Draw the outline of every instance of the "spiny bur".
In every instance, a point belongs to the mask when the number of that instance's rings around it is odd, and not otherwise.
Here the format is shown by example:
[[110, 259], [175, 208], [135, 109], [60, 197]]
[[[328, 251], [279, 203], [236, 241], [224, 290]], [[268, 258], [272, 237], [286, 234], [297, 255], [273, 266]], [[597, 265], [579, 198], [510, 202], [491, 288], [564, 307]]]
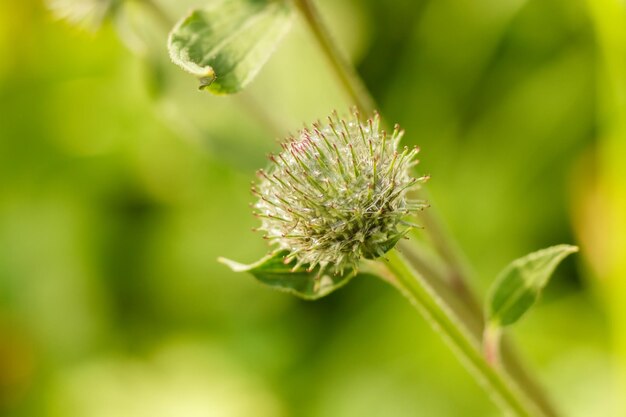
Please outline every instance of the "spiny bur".
[[303, 266], [312, 271], [318, 265], [320, 274], [326, 269], [335, 274], [343, 274], [345, 269], [356, 269], [360, 258], [376, 258], [387, 252], [411, 225], [403, 220], [408, 214], [423, 209], [426, 205], [423, 201], [407, 199], [407, 192], [426, 180], [427, 176], [415, 177], [410, 176], [411, 168], [417, 164], [416, 156], [419, 151], [417, 147], [397, 150], [403, 131], [396, 125], [391, 135], [380, 129], [380, 119], [378, 114], [363, 122], [356, 111], [351, 119], [345, 121], [334, 112], [323, 125], [319, 122], [304, 128], [281, 144], [282, 150], [278, 155], [270, 155], [271, 164], [268, 169], [257, 172], [260, 180], [251, 190], [259, 198], [254, 206], [256, 215], [262, 222], [258, 229], [265, 232], [265, 238], [279, 250], [288, 252], [284, 260], [286, 264], [296, 260], [294, 271]]

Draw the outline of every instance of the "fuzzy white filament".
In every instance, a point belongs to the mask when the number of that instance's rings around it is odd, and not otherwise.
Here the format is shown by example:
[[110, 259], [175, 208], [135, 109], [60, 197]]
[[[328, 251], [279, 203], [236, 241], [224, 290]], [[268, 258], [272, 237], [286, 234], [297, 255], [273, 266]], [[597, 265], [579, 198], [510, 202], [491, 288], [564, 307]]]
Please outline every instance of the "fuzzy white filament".
[[406, 196], [408, 190], [425, 181], [428, 177], [410, 177], [410, 168], [419, 162], [415, 159], [419, 148], [397, 150], [403, 131], [396, 125], [391, 136], [380, 130], [378, 113], [363, 123], [356, 112], [351, 120], [343, 120], [334, 112], [326, 124], [314, 123], [312, 128], [305, 128], [282, 144], [282, 153], [270, 156], [271, 166], [258, 172], [261, 182], [252, 189], [259, 199], [255, 205], [256, 213], [262, 223], [258, 230], [266, 231], [265, 237], [280, 250], [289, 252], [285, 259], [285, 264], [297, 260], [294, 270], [302, 266], [310, 270], [319, 265], [320, 272], [330, 267], [333, 273], [341, 275], [346, 268], [355, 268], [362, 257], [373, 258], [383, 255], [403, 233], [408, 224], [403, 221], [403, 216], [426, 207], [422, 201], [409, 201]]

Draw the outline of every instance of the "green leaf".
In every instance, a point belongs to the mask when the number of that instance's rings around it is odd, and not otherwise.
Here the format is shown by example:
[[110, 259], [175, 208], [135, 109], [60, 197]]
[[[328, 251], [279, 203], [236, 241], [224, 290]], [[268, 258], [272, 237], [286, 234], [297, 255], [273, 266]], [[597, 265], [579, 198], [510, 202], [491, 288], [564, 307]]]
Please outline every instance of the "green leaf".
[[301, 267], [296, 271], [292, 271], [296, 261], [285, 265], [284, 260], [288, 252], [283, 251], [275, 254], [271, 254], [250, 265], [241, 264], [225, 258], [219, 258], [218, 261], [228, 266], [235, 272], [249, 272], [259, 281], [276, 289], [294, 294], [305, 299], [311, 300], [320, 298], [341, 287], [358, 274], [353, 270], [345, 270], [343, 275], [319, 274], [319, 266], [309, 273], [305, 267]]
[[364, 259], [375, 259], [382, 256], [390, 250], [394, 248], [400, 239], [404, 237], [413, 227], [408, 227], [408, 228], [396, 234], [390, 238], [386, 240], [369, 245], [364, 248], [363, 255]]
[[189, 15], [177, 23], [169, 35], [168, 48], [172, 61], [200, 79], [200, 89], [205, 89], [215, 94], [232, 94], [244, 88], [256, 75], [269, 58], [282, 37], [288, 30], [291, 23], [292, 11], [287, 1], [283, 0], [214, 0], [205, 8], [193, 10]]
[[524, 315], [539, 297], [541, 291], [546, 285], [553, 272], [560, 262], [570, 254], [578, 251], [577, 246], [565, 245], [557, 245], [527, 255], [512, 262], [500, 273], [491, 290], [487, 308], [487, 319], [493, 325], [506, 326], [514, 323]]

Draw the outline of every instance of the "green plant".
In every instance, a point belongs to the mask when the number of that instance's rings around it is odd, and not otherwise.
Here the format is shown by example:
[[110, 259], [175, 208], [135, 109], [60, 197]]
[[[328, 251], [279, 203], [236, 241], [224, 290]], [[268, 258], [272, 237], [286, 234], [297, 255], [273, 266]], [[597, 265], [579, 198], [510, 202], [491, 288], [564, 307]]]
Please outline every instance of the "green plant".
[[[279, 248], [259, 262], [246, 266], [225, 259], [221, 260], [236, 271], [248, 271], [262, 282], [307, 298], [318, 298], [341, 286], [354, 275], [363, 272], [383, 278], [398, 288], [441, 333], [494, 398], [506, 410], [520, 416], [557, 415], [556, 411], [537, 390], [527, 386], [529, 380], [513, 376], [500, 362], [500, 337], [503, 326], [513, 324], [532, 306], [556, 266], [565, 256], [577, 250], [574, 246], [561, 245], [531, 254], [512, 263], [495, 282], [487, 303], [483, 347], [463, 322], [465, 318], [455, 313], [423, 275], [422, 270], [433, 270], [421, 262], [410, 262], [409, 257], [419, 261], [419, 251], [410, 246], [402, 246], [401, 252], [393, 248], [406, 232], [396, 229], [413, 211], [426, 206], [420, 197], [415, 203], [405, 202], [403, 195], [419, 181], [409, 179], [408, 170], [415, 152], [406, 150], [399, 157], [394, 154], [399, 137], [397, 127], [390, 142], [386, 145], [384, 132], [378, 133], [378, 119], [375, 127], [363, 123], [357, 118], [350, 125], [335, 117], [326, 128], [315, 124], [313, 131], [305, 130], [285, 142], [283, 153], [271, 158], [274, 164], [268, 172], [261, 171], [262, 182], [253, 190], [259, 197], [256, 209], [267, 238]], [[290, 6], [300, 11], [354, 104], [363, 112], [373, 112], [373, 101], [354, 71], [338, 51], [312, 2], [308, 0], [297, 0], [292, 3], [275, 1], [256, 2], [240, 1], [196, 11], [177, 25], [170, 36], [170, 52], [175, 62], [200, 78], [201, 87], [219, 93], [234, 92], [244, 87], [269, 56], [280, 36], [287, 24], [286, 16]], [[435, 216], [427, 216], [425, 232], [433, 234], [441, 256], [459, 270], [451, 243], [441, 232]], [[213, 31], [214, 26], [248, 28], [244, 30]], [[466, 288], [461, 295], [470, 306], [474, 302]], [[268, 36], [259, 37], [267, 24], [274, 29]], [[394, 203], [387, 209], [382, 208], [387, 203], [383, 195]]]
[[[217, 94], [230, 94], [243, 90], [261, 69], [282, 37], [289, 29], [294, 11], [300, 12], [351, 100], [361, 113], [373, 116], [371, 125], [356, 117], [351, 126], [335, 116], [327, 127], [319, 125], [286, 140], [283, 152], [273, 158], [273, 166], [266, 172], [261, 172], [261, 181], [255, 190], [259, 197], [256, 209], [267, 237], [276, 247], [268, 256], [251, 265], [243, 265], [225, 259], [221, 260], [236, 271], [247, 271], [266, 284], [308, 298], [323, 297], [357, 275], [374, 275], [392, 284], [416, 305], [433, 326], [440, 331], [469, 368], [502, 407], [518, 415], [557, 415], [553, 407], [531, 380], [513, 371], [510, 362], [516, 362], [500, 341], [503, 328], [516, 322], [533, 304], [554, 269], [563, 258], [577, 249], [573, 246], [559, 245], [526, 256], [510, 264], [496, 280], [485, 308], [474, 308], [476, 304], [455, 251], [456, 244], [445, 234], [436, 214], [429, 209], [416, 220], [411, 214], [425, 207], [424, 193], [411, 189], [426, 177], [417, 176], [412, 180], [409, 169], [416, 151], [411, 149], [395, 155], [400, 135], [397, 129], [388, 138], [374, 113], [375, 105], [365, 86], [333, 41], [311, 0], [223, 0], [210, 2], [210, 6], [193, 11], [174, 26], [169, 39], [169, 53], [175, 63], [199, 79], [200, 89]], [[411, 242], [401, 241], [414, 223], [425, 225], [423, 233], [429, 234], [435, 250], [454, 272], [455, 282], [446, 281]], [[467, 318], [448, 303], [445, 289], [468, 306], [473, 318], [485, 324], [482, 336], [474, 334], [466, 323]], [[116, 12], [119, 2], [107, 2], [92, 15], [98, 24], [105, 17]], [[444, 291], [430, 280], [445, 284]]]
[[[503, 271], [495, 283], [487, 303], [483, 347], [425, 278], [419, 270], [425, 265], [409, 261], [406, 255], [394, 247], [407, 232], [397, 229], [411, 213], [425, 207], [423, 200], [407, 201], [404, 194], [427, 177], [411, 178], [409, 172], [416, 150], [396, 152], [400, 135], [397, 127], [387, 143], [385, 131], [379, 131], [377, 115], [366, 124], [356, 114], [354, 121], [347, 122], [334, 115], [327, 126], [316, 124], [311, 131], [307, 129], [283, 143], [283, 152], [270, 158], [274, 164], [268, 172], [260, 171], [261, 183], [252, 191], [260, 197], [255, 207], [261, 220], [261, 228], [277, 249], [258, 262], [247, 266], [224, 259], [220, 259], [236, 271], [247, 271], [266, 284], [308, 298], [318, 298], [341, 286], [360, 271], [387, 280], [402, 292], [442, 334], [468, 367], [505, 411], [521, 416], [558, 415], [547, 400], [510, 375], [499, 361], [500, 337], [503, 326], [514, 324], [532, 305], [557, 264], [567, 255], [578, 250], [574, 246], [562, 245], [537, 252], [515, 261]], [[338, 51], [311, 0], [249, 2], [243, 1], [214, 4], [210, 9], [194, 11], [174, 28], [170, 36], [170, 53], [176, 63], [200, 79], [200, 87], [219, 94], [236, 92], [245, 86], [259, 70], [288, 26], [290, 5], [301, 12], [349, 96], [360, 110], [369, 113], [373, 111], [373, 101], [356, 74]], [[440, 234], [434, 239], [442, 256], [453, 262], [448, 238]], [[426, 227], [425, 233], [438, 233], [440, 228], [432, 223]]]

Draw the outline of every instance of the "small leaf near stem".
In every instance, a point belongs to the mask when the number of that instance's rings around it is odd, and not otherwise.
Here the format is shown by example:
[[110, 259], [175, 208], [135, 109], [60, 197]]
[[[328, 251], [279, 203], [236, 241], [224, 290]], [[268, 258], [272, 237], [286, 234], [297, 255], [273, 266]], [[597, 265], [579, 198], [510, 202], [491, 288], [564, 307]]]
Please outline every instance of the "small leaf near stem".
[[314, 300], [325, 296], [346, 284], [358, 274], [356, 270], [347, 269], [340, 275], [322, 271], [319, 267], [309, 270], [304, 265], [294, 270], [295, 261], [285, 263], [286, 257], [289, 253], [285, 251], [280, 251], [266, 256], [254, 263], [246, 265], [224, 258], [218, 258], [218, 261], [228, 266], [235, 272], [247, 272], [251, 274], [259, 281], [276, 289], [287, 292], [308, 300]]
[[487, 321], [490, 325], [505, 326], [515, 323], [528, 311], [538, 298], [542, 290], [547, 284], [550, 277], [560, 262], [570, 254], [578, 251], [577, 246], [565, 245], [557, 245], [527, 255], [512, 262], [500, 273], [490, 291], [490, 295], [487, 304], [486, 313]]
[[407, 235], [407, 234], [413, 227], [409, 227], [401, 232], [400, 232], [386, 240], [382, 242], [378, 242], [375, 246], [375, 250], [364, 251], [363, 255], [365, 259], [375, 259], [386, 254], [390, 250], [395, 247], [398, 242]]
[[500, 273], [491, 290], [486, 313], [487, 320], [483, 334], [483, 349], [486, 360], [492, 366], [500, 366], [500, 342], [503, 328], [516, 322], [529, 310], [538, 298], [542, 290], [547, 284], [551, 275], [561, 261], [570, 254], [576, 252], [579, 248], [569, 245], [558, 245], [529, 254], [512, 262]]

